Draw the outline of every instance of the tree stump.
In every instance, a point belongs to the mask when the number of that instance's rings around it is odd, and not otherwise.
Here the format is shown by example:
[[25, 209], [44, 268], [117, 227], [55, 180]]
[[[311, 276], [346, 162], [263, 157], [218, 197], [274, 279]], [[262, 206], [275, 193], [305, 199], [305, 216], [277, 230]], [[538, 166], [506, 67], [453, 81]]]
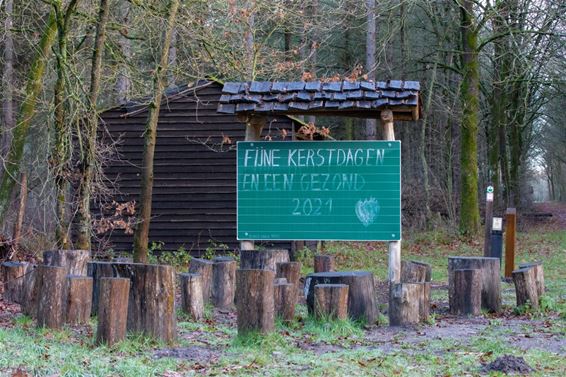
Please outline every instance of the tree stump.
[[257, 331], [261, 333], [268, 333], [274, 330], [274, 278], [275, 274], [273, 271], [262, 269], [238, 269], [236, 272], [236, 296], [237, 316], [238, 334], [241, 335], [250, 332]]
[[212, 286], [211, 290], [212, 302], [215, 307], [222, 308], [229, 308], [234, 304], [235, 288], [235, 275], [237, 266], [237, 262], [231, 257], [216, 257], [213, 259], [212, 278]]
[[[128, 331], [142, 333], [148, 336], [167, 342], [174, 341], [176, 334], [176, 324], [174, 303], [175, 291], [175, 271], [172, 266], [160, 265], [152, 265], [137, 263], [128, 263], [96, 262], [89, 265], [89, 271], [94, 279], [99, 281], [103, 277], [116, 277], [127, 278], [131, 279], [128, 312]], [[97, 282], [94, 292], [99, 287]]]
[[43, 252], [43, 265], [65, 267], [67, 270], [67, 275], [86, 276], [87, 274], [87, 264], [91, 259], [89, 250], [52, 250]]
[[36, 270], [37, 266], [32, 264], [28, 264], [23, 281], [21, 309], [23, 314], [27, 315], [33, 318], [37, 318], [37, 290], [36, 277], [37, 273]]
[[90, 318], [92, 305], [92, 301], [93, 279], [90, 277], [68, 275], [66, 279], [67, 283], [66, 292], [66, 300], [65, 311], [66, 323], [70, 325], [80, 325], [87, 324]]
[[97, 335], [96, 344], [106, 344], [110, 346], [120, 341], [125, 339], [126, 335], [129, 299], [130, 283], [130, 279], [122, 278], [102, 277], [99, 282], [100, 286], [100, 291], [99, 298]]
[[181, 289], [181, 307], [184, 312], [189, 314], [192, 319], [196, 321], [201, 320], [204, 316], [204, 305], [202, 285], [202, 277], [200, 274], [180, 273]]
[[0, 277], [4, 283], [4, 299], [9, 302], [21, 304], [22, 302], [22, 296], [25, 277], [28, 263], [22, 262], [4, 262], [1, 266]]
[[449, 306], [452, 307], [454, 298], [454, 271], [460, 269], [479, 269], [481, 273], [482, 308], [484, 308], [491, 312], [496, 312], [500, 311], [501, 305], [500, 269], [500, 262], [499, 258], [481, 257], [448, 257], [448, 264], [449, 300]]
[[266, 269], [276, 273], [276, 269], [277, 263], [285, 263], [289, 262], [289, 252], [285, 249], [268, 249], [264, 250], [240, 250], [240, 269]]
[[314, 287], [319, 284], [345, 284], [349, 286], [348, 299], [348, 314], [351, 319], [367, 321], [370, 325], [375, 322], [378, 313], [375, 300], [375, 291], [373, 273], [366, 271], [350, 271], [346, 272], [326, 272], [309, 274], [306, 278], [304, 291], [306, 296], [309, 313], [313, 315], [314, 309]]
[[524, 268], [512, 272], [513, 281], [515, 286], [517, 307], [525, 304], [530, 303], [531, 307], [535, 308], [539, 308], [539, 299], [537, 286], [536, 282], [535, 271], [533, 268]]
[[420, 322], [421, 318], [421, 302], [423, 295], [424, 284], [420, 283], [400, 283], [396, 284], [393, 284], [390, 289], [389, 310], [389, 316], [390, 326], [403, 326], [416, 324]]
[[431, 286], [431, 282], [423, 282], [421, 283], [417, 283], [422, 285], [422, 294], [419, 301], [419, 314], [421, 322], [425, 322], [429, 320], [430, 312], [430, 304]]
[[60, 329], [64, 323], [65, 319], [64, 305], [65, 303], [64, 297], [65, 291], [65, 280], [67, 269], [64, 267], [40, 265], [36, 268], [37, 277], [36, 275], [37, 293], [38, 297], [37, 301], [37, 327], [46, 327], [56, 329]]
[[295, 285], [291, 283], [287, 282], [281, 282], [275, 279], [274, 284], [274, 302], [275, 312], [276, 316], [280, 317], [284, 322], [290, 322], [294, 319], [295, 307], [297, 300], [297, 294], [298, 292]]
[[343, 320], [348, 318], [348, 293], [349, 287], [345, 284], [317, 284], [314, 288], [314, 312], [316, 317], [326, 319], [326, 318]]
[[285, 262], [283, 263], [277, 263], [276, 268], [276, 278], [286, 278], [289, 283], [294, 284], [298, 287], [299, 285], [301, 269], [301, 262]]
[[450, 313], [458, 315], [471, 315], [478, 316], [481, 312], [481, 285], [482, 281], [481, 270], [475, 269], [460, 269], [458, 270], [454, 270], [454, 278], [453, 282], [454, 286], [453, 290], [454, 294], [450, 308]]
[[324, 272], [331, 272], [335, 271], [335, 260], [333, 255], [315, 255], [314, 258], [314, 271], [315, 273]]
[[401, 283], [415, 283], [430, 282], [432, 274], [432, 269], [430, 265], [426, 263], [422, 262], [414, 261], [401, 261]]
[[214, 262], [210, 260], [198, 258], [191, 258], [188, 273], [199, 273], [202, 277], [202, 282], [203, 298], [205, 303], [211, 302], [210, 301], [212, 293], [212, 286], [213, 266]]
[[539, 300], [544, 295], [545, 291], [544, 275], [542, 262], [535, 262], [531, 263], [525, 263], [519, 264], [519, 269], [530, 268], [534, 270], [535, 279], [537, 287], [537, 291]]
[[93, 279], [92, 304], [91, 315], [97, 315], [100, 286], [100, 279], [104, 277], [116, 277], [118, 276], [116, 271], [114, 271], [113, 266], [114, 262], [97, 261], [87, 263], [87, 275]]

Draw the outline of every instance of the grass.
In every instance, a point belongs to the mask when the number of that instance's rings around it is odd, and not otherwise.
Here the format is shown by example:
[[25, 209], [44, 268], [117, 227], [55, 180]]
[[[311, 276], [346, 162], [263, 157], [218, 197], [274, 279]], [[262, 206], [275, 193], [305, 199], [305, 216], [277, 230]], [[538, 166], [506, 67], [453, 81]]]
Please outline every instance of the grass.
[[[564, 338], [566, 334], [566, 278], [563, 267], [566, 254], [566, 232], [539, 232], [519, 233], [517, 263], [543, 259], [547, 291], [539, 311], [523, 307], [520, 318], [513, 314], [514, 300], [512, 285], [504, 284], [504, 314], [496, 317], [485, 314], [490, 322], [471, 335], [461, 337], [429, 336], [428, 332], [447, 325], [442, 313], [434, 313], [429, 324], [418, 329], [390, 333], [381, 326], [381, 332], [369, 333], [362, 324], [346, 321], [318, 320], [307, 315], [305, 306], [299, 305], [295, 320], [290, 323], [276, 322], [276, 331], [268, 335], [250, 334], [240, 337], [232, 324], [215, 318], [212, 308], [207, 307], [204, 321], [194, 322], [180, 312], [178, 316], [179, 339], [175, 347], [191, 349], [198, 347], [212, 351], [213, 356], [199, 359], [154, 358], [155, 351], [166, 346], [135, 335], [112, 347], [97, 347], [93, 344], [95, 321], [85, 328], [56, 331], [35, 328], [32, 320], [22, 315], [14, 317], [8, 326], [0, 327], [0, 376], [10, 376], [19, 368], [30, 375], [93, 376], [180, 376], [184, 375], [285, 376], [444, 376], [481, 375], [481, 365], [507, 354], [523, 357], [535, 369], [534, 376], [566, 376], [565, 351], [557, 353], [545, 348], [546, 339]], [[427, 232], [408, 236], [403, 242], [403, 258], [425, 261], [433, 265], [434, 283], [445, 284], [447, 279], [447, 255], [481, 255], [481, 243], [469, 243], [442, 232]], [[375, 243], [337, 243], [327, 243], [325, 252], [334, 254], [340, 269], [371, 269], [380, 280], [385, 279], [387, 271], [387, 245]], [[514, 343], [530, 334], [541, 338], [541, 344], [524, 351]], [[432, 301], [446, 301], [446, 290], [432, 290]], [[379, 322], [386, 325], [387, 318], [382, 314]], [[508, 326], [510, 321], [517, 325]], [[305, 273], [309, 266], [305, 263]]]

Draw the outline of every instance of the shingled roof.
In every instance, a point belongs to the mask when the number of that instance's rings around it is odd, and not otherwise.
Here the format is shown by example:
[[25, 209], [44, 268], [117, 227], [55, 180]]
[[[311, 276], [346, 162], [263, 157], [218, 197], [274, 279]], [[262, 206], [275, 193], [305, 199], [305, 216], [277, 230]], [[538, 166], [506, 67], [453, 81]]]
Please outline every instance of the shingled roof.
[[389, 80], [376, 82], [366, 81], [346, 81], [324, 82], [320, 81], [302, 82], [225, 82], [217, 111], [221, 113], [232, 114], [258, 113], [273, 114], [316, 114], [354, 116], [370, 118], [378, 117], [381, 110], [386, 109], [391, 109], [397, 118], [403, 120], [417, 120], [419, 116], [419, 98], [420, 82], [410, 81]]

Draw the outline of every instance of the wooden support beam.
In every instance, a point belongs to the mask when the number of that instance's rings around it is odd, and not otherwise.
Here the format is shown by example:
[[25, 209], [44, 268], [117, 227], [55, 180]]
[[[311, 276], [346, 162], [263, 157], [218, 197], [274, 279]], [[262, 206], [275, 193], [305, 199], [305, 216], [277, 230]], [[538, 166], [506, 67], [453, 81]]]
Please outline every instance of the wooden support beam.
[[515, 265], [516, 232], [516, 208], [507, 208], [506, 214], [505, 237], [505, 278], [511, 278]]

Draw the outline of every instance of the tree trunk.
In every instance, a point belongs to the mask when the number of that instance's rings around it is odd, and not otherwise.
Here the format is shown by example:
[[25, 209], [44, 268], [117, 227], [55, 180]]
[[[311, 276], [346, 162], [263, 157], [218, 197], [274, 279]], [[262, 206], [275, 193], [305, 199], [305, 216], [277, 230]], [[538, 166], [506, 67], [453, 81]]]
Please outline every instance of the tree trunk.
[[12, 252], [8, 259], [11, 259], [18, 249], [21, 236], [21, 231], [22, 229], [26, 206], [28, 193], [27, 179], [27, 175], [24, 171], [21, 175], [21, 182], [17, 215], [17, 217], [14, 225], [11, 249], [12, 247]]
[[193, 320], [198, 321], [204, 317], [204, 305], [202, 283], [202, 277], [200, 274], [182, 273], [180, 274], [181, 288], [181, 307], [184, 312], [189, 314]]
[[315, 273], [322, 272], [332, 272], [336, 270], [335, 265], [335, 260], [333, 255], [315, 255], [314, 258], [314, 271]]
[[276, 273], [278, 263], [285, 263], [289, 262], [289, 254], [288, 250], [282, 249], [269, 249], [265, 250], [240, 250], [240, 269], [266, 269]]
[[62, 267], [39, 265], [36, 270], [37, 275], [36, 279], [38, 300], [37, 309], [37, 327], [46, 327], [56, 329], [60, 329], [64, 323], [64, 318], [65, 314], [64, 309], [65, 302], [64, 298], [66, 269]]
[[238, 269], [236, 272], [236, 297], [238, 334], [242, 335], [249, 332], [253, 332], [268, 333], [274, 331], [274, 279], [275, 275], [272, 271], [260, 269]]
[[391, 285], [389, 305], [389, 312], [390, 326], [403, 326], [416, 324], [420, 322], [421, 318], [421, 302], [423, 295], [424, 284], [419, 283], [400, 283]]
[[532, 268], [524, 268], [519, 270], [513, 271], [512, 275], [515, 286], [517, 307], [526, 304], [530, 304], [532, 308], [539, 308], [539, 299], [535, 275], [535, 270]]
[[414, 283], [429, 282], [431, 281], [432, 269], [430, 265], [426, 263], [415, 261], [401, 261], [401, 282], [406, 283]]
[[67, 285], [66, 290], [66, 296], [65, 313], [66, 323], [73, 326], [76, 325], [87, 325], [91, 315], [92, 301], [93, 281], [92, 277], [67, 275], [66, 281]]
[[474, 0], [459, 0], [461, 15], [461, 30], [463, 47], [462, 58], [462, 66], [463, 74], [461, 92], [461, 98], [463, 109], [461, 125], [460, 155], [461, 171], [460, 216], [460, 232], [467, 236], [473, 236], [479, 231], [480, 223], [478, 197], [478, 184], [477, 139], [480, 108], [478, 40], [478, 31], [475, 24], [475, 18], [473, 8]]
[[152, 204], [153, 174], [153, 163], [157, 134], [157, 129], [162, 98], [166, 83], [166, 78], [171, 40], [178, 8], [180, 0], [171, 0], [170, 3], [166, 29], [159, 65], [156, 67], [154, 77], [154, 96], [149, 108], [149, 113], [147, 122], [144, 133], [145, 139], [143, 155], [140, 202], [139, 213], [139, 221], [134, 234], [134, 262], [148, 263], [148, 243]]
[[1, 280], [4, 284], [4, 300], [18, 304], [22, 303], [22, 297], [25, 275], [28, 268], [28, 263], [18, 262], [4, 262], [1, 266], [0, 276]]
[[287, 262], [285, 263], [277, 263], [276, 268], [277, 268], [276, 277], [279, 278], [286, 278], [287, 281], [295, 286], [298, 295], [300, 295], [300, 284], [301, 262]]
[[104, 53], [104, 48], [106, 37], [106, 26], [109, 15], [109, 0], [100, 0], [99, 11], [92, 58], [91, 75], [88, 103], [89, 115], [84, 123], [85, 127], [83, 132], [85, 143], [85, 149], [81, 157], [82, 159], [80, 167], [81, 173], [81, 178], [79, 183], [78, 194], [77, 223], [78, 223], [76, 247], [82, 249], [91, 250], [92, 223], [90, 207], [91, 195], [93, 191], [93, 181], [97, 159], [96, 154], [96, 132], [98, 128], [98, 114], [97, 101], [100, 90], [100, 86], [102, 71], [102, 60]]
[[14, 60], [14, 43], [12, 34], [13, 22], [13, 0], [6, 0], [5, 5], [5, 14], [3, 38], [4, 42], [4, 60], [2, 81], [3, 83], [2, 115], [3, 121], [3, 128], [0, 132], [0, 158], [4, 159], [9, 148], [11, 139], [11, 134], [12, 130], [15, 126], [14, 105], [14, 100], [13, 96], [15, 79], [13, 66]]
[[237, 266], [237, 262], [231, 257], [216, 257], [213, 261], [214, 263], [212, 269], [212, 286], [211, 295], [213, 306], [220, 308], [228, 308], [232, 306], [234, 302], [235, 290], [235, 274]]
[[126, 278], [117, 278], [105, 277], [100, 280], [100, 299], [98, 309], [98, 321], [96, 341], [97, 344], [104, 344], [111, 346], [116, 343], [125, 339], [126, 337], [130, 284], [130, 280]]
[[454, 294], [450, 311], [452, 314], [461, 315], [471, 315], [478, 316], [481, 312], [482, 271], [478, 269], [459, 269], [454, 271]]
[[22, 300], [21, 306], [23, 314], [27, 315], [33, 318], [36, 318], [37, 310], [37, 289], [36, 278], [37, 274], [36, 265], [28, 264], [23, 281]]
[[123, 23], [122, 25], [122, 32], [120, 37], [118, 37], [118, 45], [123, 58], [123, 62], [118, 69], [118, 73], [115, 88], [117, 103], [121, 105], [125, 105], [129, 101], [129, 97], [131, 88], [131, 82], [128, 65], [132, 56], [130, 39], [126, 37], [128, 30], [130, 7], [130, 2], [126, 1], [123, 1], [118, 3], [118, 9], [119, 17]]
[[32, 61], [25, 90], [25, 96], [22, 103], [18, 120], [12, 132], [12, 137], [7, 157], [3, 164], [5, 171], [1, 178], [0, 187], [0, 222], [4, 221], [8, 209], [10, 205], [10, 199], [12, 191], [16, 182], [15, 178], [19, 176], [20, 164], [23, 154], [24, 147], [31, 122], [35, 113], [36, 103], [37, 99], [41, 93], [45, 68], [49, 58], [56, 33], [57, 27], [54, 10], [50, 15], [37, 50], [38, 51]]
[[49, 266], [65, 267], [67, 275], [83, 276], [87, 276], [88, 268], [87, 266], [91, 259], [89, 250], [51, 250], [43, 252], [43, 264]]
[[313, 314], [314, 308], [314, 287], [319, 284], [345, 284], [349, 286], [348, 301], [348, 314], [352, 319], [365, 321], [369, 324], [374, 324], [378, 314], [375, 299], [376, 295], [375, 293], [374, 278], [372, 273], [367, 271], [349, 271], [347, 272], [331, 272], [315, 273], [307, 275], [305, 283], [305, 291], [309, 313]]
[[195, 258], [191, 258], [188, 271], [190, 273], [199, 273], [202, 277], [202, 283], [203, 299], [206, 304], [211, 300], [212, 290], [213, 266], [214, 262], [206, 259]]
[[288, 282], [280, 282], [274, 281], [274, 301], [275, 315], [282, 319], [285, 322], [290, 322], [294, 319], [295, 307], [297, 300], [297, 294], [298, 292], [295, 284]]
[[87, 263], [87, 275], [93, 278], [92, 306], [92, 315], [96, 315], [99, 306], [100, 288], [100, 284], [101, 278], [106, 277], [116, 277], [117, 275], [114, 270], [112, 262], [100, 262], [91, 262]]
[[[375, 10], [376, 6], [376, 0], [366, 0], [367, 14], [366, 48], [365, 52], [366, 56], [365, 67], [367, 72], [368, 80], [375, 81], [376, 71], [376, 34], [377, 30], [376, 25], [376, 14]], [[365, 119], [364, 137], [367, 140], [376, 140], [377, 136], [377, 120], [372, 118]]]
[[448, 257], [448, 273], [449, 295], [449, 306], [452, 307], [455, 305], [456, 296], [454, 275], [454, 271], [461, 269], [479, 269], [481, 272], [481, 292], [482, 307], [492, 312], [499, 312], [501, 307], [500, 262], [499, 258], [471, 257]]
[[333, 319], [344, 320], [348, 318], [348, 294], [349, 286], [345, 284], [317, 284], [314, 288], [314, 313], [317, 318], [324, 319]]
[[519, 264], [519, 269], [530, 268], [534, 270], [534, 274], [537, 287], [537, 291], [539, 299], [545, 294], [545, 290], [544, 275], [543, 266], [542, 262], [535, 262], [533, 263], [525, 263]]

